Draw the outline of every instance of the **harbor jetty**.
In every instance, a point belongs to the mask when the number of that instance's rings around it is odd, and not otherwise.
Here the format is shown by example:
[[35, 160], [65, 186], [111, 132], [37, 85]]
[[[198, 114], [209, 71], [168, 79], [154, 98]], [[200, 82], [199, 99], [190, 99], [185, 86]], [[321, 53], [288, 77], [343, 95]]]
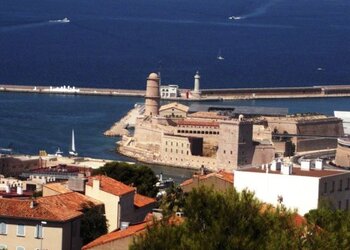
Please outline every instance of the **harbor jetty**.
[[129, 133], [128, 128], [132, 128], [134, 127], [136, 122], [136, 118], [140, 115], [142, 115], [144, 111], [144, 105], [142, 104], [137, 104], [139, 103], [135, 104], [134, 108], [129, 111], [126, 116], [125, 116], [120, 120], [113, 125], [110, 129], [104, 132], [104, 135], [107, 136], [113, 137], [114, 136], [121, 136], [125, 135], [129, 136]]
[[[215, 89], [201, 89], [199, 95], [195, 96], [188, 95], [188, 93], [194, 91], [187, 89], [180, 89], [181, 96], [174, 98], [162, 98], [163, 100], [182, 101], [212, 101], [246, 99], [274, 99], [309, 98], [342, 97], [350, 96], [350, 85], [324, 85], [326, 86], [287, 87], [265, 88], [237, 88]], [[49, 94], [82, 95], [118, 96], [139, 97], [145, 97], [145, 90], [127, 89], [88, 88], [81, 88], [65, 86], [58, 87], [46, 86], [5, 85], [0, 85], [0, 92], [19, 92], [26, 93]]]

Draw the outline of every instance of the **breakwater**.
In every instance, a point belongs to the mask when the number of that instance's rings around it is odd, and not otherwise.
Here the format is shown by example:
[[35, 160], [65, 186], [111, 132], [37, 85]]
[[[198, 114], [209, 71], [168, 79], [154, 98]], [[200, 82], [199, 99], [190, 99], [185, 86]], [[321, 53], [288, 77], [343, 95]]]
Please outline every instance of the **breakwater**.
[[[185, 101], [231, 100], [242, 99], [272, 99], [295, 98], [312, 98], [335, 97], [345, 97], [350, 96], [350, 85], [327, 85], [323, 86], [299, 87], [256, 88], [240, 88], [218, 89], [201, 89], [201, 98], [187, 98], [186, 94], [191, 90], [187, 89], [180, 89], [181, 97], [170, 99], [168, 100]], [[27, 93], [50, 94], [61, 94], [84, 95], [116, 96], [126, 96], [143, 97], [145, 94], [145, 90], [125, 89], [88, 88], [70, 88], [43, 86], [6, 85], [0, 85], [0, 92], [18, 92]]]

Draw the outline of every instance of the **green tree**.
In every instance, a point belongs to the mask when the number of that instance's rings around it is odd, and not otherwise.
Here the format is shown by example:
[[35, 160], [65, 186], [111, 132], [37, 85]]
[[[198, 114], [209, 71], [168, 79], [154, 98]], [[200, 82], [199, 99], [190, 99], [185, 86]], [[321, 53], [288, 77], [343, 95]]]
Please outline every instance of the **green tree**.
[[94, 170], [93, 175], [99, 174], [106, 175], [114, 179], [122, 182], [128, 185], [132, 185], [136, 187], [138, 193], [146, 196], [155, 197], [158, 191], [158, 189], [155, 185], [158, 180], [151, 168], [147, 167], [148, 166], [133, 164], [129, 164], [121, 162], [112, 162], [106, 164], [102, 167], [98, 169]]
[[294, 219], [295, 213], [282, 207], [274, 208], [265, 205], [258, 201], [251, 192], [244, 191], [240, 194], [234, 190], [230, 190], [225, 193], [219, 193], [211, 189], [201, 187], [190, 192], [185, 198], [182, 209], [186, 218], [181, 225], [175, 225], [167, 222], [169, 221], [168, 217], [154, 226], [149, 228], [146, 233], [135, 239], [131, 247], [132, 250], [147, 249], [245, 249], [297, 249], [302, 247], [303, 241], [303, 229], [295, 225]]
[[103, 235], [107, 233], [107, 227], [108, 229], [107, 220], [104, 214], [102, 213], [101, 208], [90, 203], [85, 203], [83, 207], [82, 211], [84, 215], [81, 221], [80, 234], [81, 237], [84, 245]]

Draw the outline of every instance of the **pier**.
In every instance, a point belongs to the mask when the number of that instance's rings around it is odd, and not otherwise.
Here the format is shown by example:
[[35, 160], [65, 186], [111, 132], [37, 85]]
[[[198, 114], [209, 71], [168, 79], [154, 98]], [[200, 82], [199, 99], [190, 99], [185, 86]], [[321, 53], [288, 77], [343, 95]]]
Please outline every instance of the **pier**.
[[[256, 88], [239, 88], [217, 89], [201, 89], [201, 97], [191, 98], [186, 97], [190, 89], [180, 89], [181, 97], [171, 98], [163, 98], [163, 100], [176, 101], [215, 101], [226, 100], [249, 99], [273, 99], [308, 98], [340, 97], [350, 96], [350, 85], [327, 85], [323, 86], [297, 87]], [[145, 90], [127, 89], [88, 88], [80, 88], [60, 89], [56, 87], [44, 86], [7, 85], [0, 85], [0, 92], [16, 92], [25, 93], [48, 94], [82, 95], [116, 96], [139, 97], [145, 97]]]

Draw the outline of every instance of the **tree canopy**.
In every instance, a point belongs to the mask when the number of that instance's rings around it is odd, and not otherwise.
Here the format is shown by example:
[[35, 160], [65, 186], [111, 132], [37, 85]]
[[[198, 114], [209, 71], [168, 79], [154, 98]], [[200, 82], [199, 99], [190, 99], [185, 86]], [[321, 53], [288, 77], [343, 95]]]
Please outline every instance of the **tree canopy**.
[[[189, 193], [184, 197], [183, 208], [179, 209], [184, 212], [185, 218], [184, 222], [179, 225], [168, 223], [168, 219], [166, 216], [161, 222], [156, 222], [154, 226], [149, 228], [146, 233], [138, 236], [130, 247], [131, 250], [148, 249], [260, 249], [299, 249], [304, 243], [304, 227], [295, 224], [295, 213], [282, 207], [273, 208], [262, 203], [257, 200], [252, 193], [245, 191], [239, 193], [233, 190], [223, 193], [219, 193], [211, 189], [200, 187], [199, 189], [195, 189]], [[164, 201], [169, 202], [168, 198], [165, 196]], [[164, 207], [175, 208], [170, 205]], [[176, 197], [179, 198], [177, 193]]]
[[84, 245], [103, 235], [107, 233], [107, 227], [108, 229], [107, 220], [105, 216], [102, 212], [100, 207], [98, 207], [88, 203], [83, 205], [82, 213], [84, 214], [81, 221], [80, 234], [81, 237]]
[[155, 185], [158, 180], [151, 168], [143, 165], [131, 164], [120, 162], [112, 162], [106, 164], [102, 167], [98, 169], [94, 170], [93, 175], [99, 174], [106, 175], [114, 179], [122, 182], [128, 185], [132, 185], [136, 187], [138, 193], [146, 196], [155, 197], [158, 191], [158, 189]]

